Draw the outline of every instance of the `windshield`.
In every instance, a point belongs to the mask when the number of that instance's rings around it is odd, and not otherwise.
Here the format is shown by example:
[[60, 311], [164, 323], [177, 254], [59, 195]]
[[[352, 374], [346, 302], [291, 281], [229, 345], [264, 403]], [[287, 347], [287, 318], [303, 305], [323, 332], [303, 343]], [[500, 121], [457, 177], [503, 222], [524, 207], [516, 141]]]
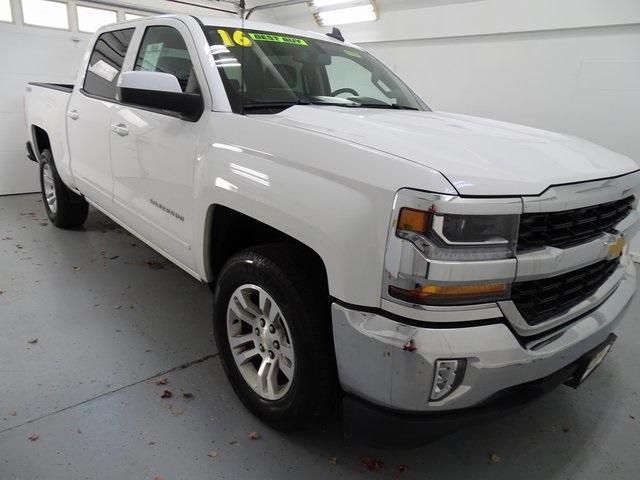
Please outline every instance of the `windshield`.
[[215, 63], [219, 70], [233, 110], [237, 113], [275, 113], [291, 106], [300, 104], [333, 105], [344, 107], [428, 110], [427, 106], [390, 70], [368, 53], [348, 46], [306, 37], [294, 37], [271, 32], [208, 26], [204, 27]]

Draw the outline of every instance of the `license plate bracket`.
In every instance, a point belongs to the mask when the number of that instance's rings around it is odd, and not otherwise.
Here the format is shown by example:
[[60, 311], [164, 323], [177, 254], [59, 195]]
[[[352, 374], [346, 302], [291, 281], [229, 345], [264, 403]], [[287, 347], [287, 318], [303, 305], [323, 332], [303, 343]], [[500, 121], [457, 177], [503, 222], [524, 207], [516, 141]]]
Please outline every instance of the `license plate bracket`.
[[606, 341], [601, 344], [583, 356], [578, 362], [577, 368], [574, 375], [564, 384], [573, 388], [578, 388], [597, 368], [604, 360], [611, 350], [617, 338], [616, 334], [611, 334]]

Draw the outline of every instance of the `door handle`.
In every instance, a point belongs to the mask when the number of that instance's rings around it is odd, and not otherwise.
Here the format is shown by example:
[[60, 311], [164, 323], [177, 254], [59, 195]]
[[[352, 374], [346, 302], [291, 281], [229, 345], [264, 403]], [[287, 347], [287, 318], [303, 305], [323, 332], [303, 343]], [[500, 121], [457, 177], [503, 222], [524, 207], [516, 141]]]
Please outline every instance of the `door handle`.
[[73, 120], [76, 120], [80, 118], [80, 116], [77, 110], [74, 109], [69, 111], [68, 110], [67, 115], [68, 117]]
[[123, 137], [128, 135], [129, 134], [129, 130], [126, 125], [122, 123], [117, 123], [119, 124], [112, 124], [111, 127], [112, 131], [117, 134]]

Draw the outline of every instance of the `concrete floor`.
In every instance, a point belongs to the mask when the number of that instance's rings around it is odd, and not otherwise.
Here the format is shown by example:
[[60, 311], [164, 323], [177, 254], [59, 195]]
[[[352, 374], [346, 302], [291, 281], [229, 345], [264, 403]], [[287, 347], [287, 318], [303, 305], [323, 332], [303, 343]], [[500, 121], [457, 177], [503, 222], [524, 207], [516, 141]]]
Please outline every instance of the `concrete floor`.
[[[357, 478], [361, 477], [435, 479], [451, 478], [560, 479], [640, 479], [640, 363], [640, 328], [637, 297], [611, 356], [577, 392], [564, 387], [510, 417], [465, 429], [424, 447], [407, 451], [379, 450], [344, 440], [337, 424], [325, 430], [286, 435], [268, 429], [244, 410], [224, 378], [211, 335], [211, 296], [207, 286], [201, 285], [97, 212], [92, 211], [84, 229], [64, 232], [48, 224], [38, 195], [0, 197], [0, 343], [0, 480], [151, 479], [300, 479]], [[383, 461], [384, 469], [372, 474], [360, 465], [363, 455]], [[164, 376], [169, 384], [159, 387], [152, 380]], [[163, 389], [171, 389], [173, 398], [160, 399]], [[252, 431], [260, 432], [261, 439], [249, 440]], [[396, 466], [407, 465], [407, 472], [400, 474]], [[192, 399], [182, 397], [185, 391], [194, 394]]]

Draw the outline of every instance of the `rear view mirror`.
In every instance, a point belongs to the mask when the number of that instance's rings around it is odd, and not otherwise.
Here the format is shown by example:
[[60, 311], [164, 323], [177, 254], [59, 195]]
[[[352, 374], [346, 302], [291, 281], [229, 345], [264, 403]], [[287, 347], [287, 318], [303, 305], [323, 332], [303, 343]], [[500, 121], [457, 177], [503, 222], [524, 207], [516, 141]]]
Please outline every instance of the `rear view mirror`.
[[326, 66], [331, 65], [332, 61], [331, 56], [325, 53], [321, 53], [317, 51], [307, 48], [303, 49], [298, 49], [293, 55], [293, 59], [295, 62], [319, 66]]
[[129, 71], [121, 74], [118, 80], [118, 86], [120, 90], [120, 99], [122, 103], [137, 106], [174, 112], [184, 115], [186, 119], [195, 120], [200, 117], [204, 108], [201, 94], [187, 93], [183, 92], [177, 78], [173, 75], [161, 72], [139, 71]]

